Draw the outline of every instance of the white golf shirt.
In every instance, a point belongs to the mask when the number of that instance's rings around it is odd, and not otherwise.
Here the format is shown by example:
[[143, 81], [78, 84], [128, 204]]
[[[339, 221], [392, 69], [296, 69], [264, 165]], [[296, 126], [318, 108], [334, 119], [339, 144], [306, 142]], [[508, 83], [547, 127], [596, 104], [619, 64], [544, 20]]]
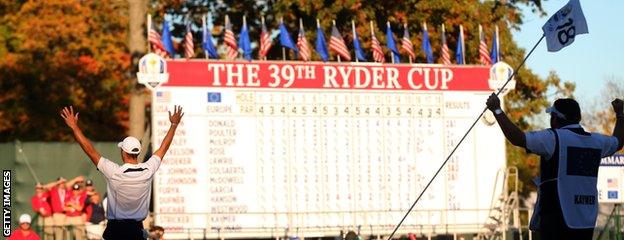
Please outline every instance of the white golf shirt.
[[134, 164], [125, 163], [121, 166], [103, 157], [100, 158], [97, 167], [100, 172], [105, 176], [107, 183], [108, 200], [107, 203], [107, 219], [132, 219], [141, 221], [147, 217], [149, 209], [149, 205], [152, 185], [152, 180], [161, 163], [161, 158], [153, 154], [150, 159], [144, 163]]

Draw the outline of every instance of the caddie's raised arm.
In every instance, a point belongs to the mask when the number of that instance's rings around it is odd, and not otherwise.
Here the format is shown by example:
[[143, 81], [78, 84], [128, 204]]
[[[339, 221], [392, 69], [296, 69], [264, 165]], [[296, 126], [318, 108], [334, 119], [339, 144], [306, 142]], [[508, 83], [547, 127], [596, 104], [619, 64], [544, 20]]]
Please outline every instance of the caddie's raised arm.
[[616, 137], [618, 140], [618, 150], [622, 149], [624, 145], [624, 101], [620, 99], [614, 99], [611, 103], [615, 114], [616, 116], [616, 122], [613, 131], [612, 136]]
[[523, 131], [518, 128], [506, 115], [502, 110], [500, 106], [500, 100], [496, 94], [492, 93], [489, 97], [486, 103], [488, 110], [492, 111], [501, 129], [507, 139], [514, 145], [520, 147], [526, 148], [526, 137]]
[[65, 107], [61, 110], [60, 115], [64, 119], [66, 124], [72, 129], [75, 140], [77, 141], [83, 150], [95, 165], [97, 166], [98, 162], [101, 157], [99, 153], [94, 147], [90, 141], [84, 135], [81, 130], [77, 123], [78, 122], [79, 114], [78, 112], [74, 113], [73, 106]]
[[166, 153], [172, 141], [175, 134], [176, 129], [182, 118], [184, 114], [182, 111], [182, 107], [177, 105], [175, 106], [174, 107], [174, 111], [173, 115], [169, 110], [169, 119], [171, 123], [171, 125], [164, 138], [159, 148], [159, 149], [154, 152], [154, 155], [156, 155], [162, 159]]

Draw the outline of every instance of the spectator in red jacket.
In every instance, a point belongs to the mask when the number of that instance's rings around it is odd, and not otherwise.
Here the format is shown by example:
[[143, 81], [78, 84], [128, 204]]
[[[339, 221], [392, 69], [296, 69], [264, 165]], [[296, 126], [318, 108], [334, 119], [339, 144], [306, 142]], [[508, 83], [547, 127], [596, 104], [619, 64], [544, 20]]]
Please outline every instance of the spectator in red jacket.
[[50, 183], [54, 186], [50, 188], [50, 201], [52, 210], [52, 214], [54, 231], [55, 239], [64, 239], [65, 227], [68, 225], [65, 213], [65, 209], [66, 201], [70, 196], [70, 192], [69, 187], [78, 182], [83, 182], [85, 177], [79, 176], [67, 182], [63, 177], [59, 177], [57, 181]]
[[43, 233], [46, 239], [53, 239], [53, 225], [52, 212], [50, 204], [50, 194], [46, 187], [40, 184], [42, 183], [37, 183], [35, 187], [35, 195], [31, 199], [31, 205], [34, 212], [39, 215], [38, 220], [38, 224], [43, 231]]
[[87, 197], [86, 210], [86, 223], [87, 239], [100, 239], [103, 233], [104, 229], [105, 212], [104, 211], [103, 205], [101, 201], [99, 193], [95, 192], [93, 194]]
[[74, 239], [81, 240], [85, 239], [85, 218], [84, 211], [86, 198], [86, 194], [77, 183], [72, 186], [71, 195], [66, 199], [65, 206], [65, 213], [67, 217], [67, 223], [72, 226]]
[[31, 228], [31, 219], [30, 215], [26, 214], [22, 214], [19, 219], [19, 228], [14, 230], [11, 235], [6, 239], [8, 240], [40, 240], [40, 238]]

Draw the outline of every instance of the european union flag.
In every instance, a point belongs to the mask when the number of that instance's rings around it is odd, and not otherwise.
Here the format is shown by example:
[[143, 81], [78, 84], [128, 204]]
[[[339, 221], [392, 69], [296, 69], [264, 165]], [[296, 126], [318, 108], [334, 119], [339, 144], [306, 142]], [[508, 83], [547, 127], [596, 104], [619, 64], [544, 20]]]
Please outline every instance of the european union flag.
[[457, 64], [464, 64], [464, 58], [463, 39], [463, 29], [460, 25], [460, 30], [457, 42], [456, 53], [456, 60]]
[[434, 61], [431, 44], [430, 43], [428, 32], [426, 28], [423, 28], [423, 33], [422, 48], [426, 56], [427, 62], [431, 64], [432, 63], [434, 63]]
[[210, 103], [220, 103], [221, 101], [221, 93], [219, 92], [208, 92], [207, 95], [207, 101]]
[[497, 35], [497, 31], [495, 31], [494, 35], [493, 33], [492, 48], [491, 46], [490, 56], [492, 64], [497, 63], [499, 59], [498, 48], [498, 42]]
[[354, 28], [353, 34], [354, 32], [354, 40], [353, 44], [354, 44], [356, 58], [361, 61], [366, 61], [365, 55], [361, 47], [360, 43], [358, 39], [357, 33]]
[[317, 28], [316, 50], [324, 62], [328, 61], [329, 57], [327, 46], [322, 28], [321, 29], [320, 24]]
[[175, 54], [175, 51], [172, 40], [172, 36], [169, 29], [169, 25], [167, 21], [165, 20], [163, 21], [162, 40], [163, 46], [168, 53], [171, 58], [173, 59]]
[[243, 56], [246, 60], [251, 61], [252, 57], [251, 54], [252, 52], [250, 40], [248, 32], [248, 28], [245, 19], [244, 22], [239, 38], [239, 46], [242, 48], [243, 52]]
[[608, 199], [618, 199], [618, 191], [608, 191]]
[[291, 38], [285, 26], [282, 21], [279, 27], [280, 31], [280, 43], [282, 47], [290, 48], [296, 52], [298, 52], [298, 50], [295, 44]]
[[397, 48], [394, 40], [393, 33], [390, 26], [389, 21], [387, 24], [387, 32], [386, 30], [387, 38], [387, 47], [392, 51], [394, 58], [394, 63], [400, 63], [400, 57], [399, 52]]
[[203, 26], [203, 37], [202, 46], [204, 50], [209, 57], [214, 59], [218, 59], [220, 57], [217, 53], [216, 49], [212, 40], [212, 36], [210, 31], [208, 31], [206, 24], [204, 19]]

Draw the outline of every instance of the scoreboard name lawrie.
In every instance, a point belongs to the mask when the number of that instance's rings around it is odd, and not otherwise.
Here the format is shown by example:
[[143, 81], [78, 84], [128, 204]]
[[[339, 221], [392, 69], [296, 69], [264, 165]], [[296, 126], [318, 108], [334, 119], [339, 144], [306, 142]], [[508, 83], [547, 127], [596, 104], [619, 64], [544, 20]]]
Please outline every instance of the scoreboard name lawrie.
[[252, 62], [231, 62], [204, 60], [192, 61], [168, 61], [168, 70], [171, 76], [166, 86], [185, 86], [251, 88], [339, 89], [380, 90], [415, 90], [438, 91], [490, 91], [487, 81], [489, 77], [489, 68], [485, 66], [468, 66], [425, 64], [387, 64], [365, 63], [339, 63], [270, 61]]

